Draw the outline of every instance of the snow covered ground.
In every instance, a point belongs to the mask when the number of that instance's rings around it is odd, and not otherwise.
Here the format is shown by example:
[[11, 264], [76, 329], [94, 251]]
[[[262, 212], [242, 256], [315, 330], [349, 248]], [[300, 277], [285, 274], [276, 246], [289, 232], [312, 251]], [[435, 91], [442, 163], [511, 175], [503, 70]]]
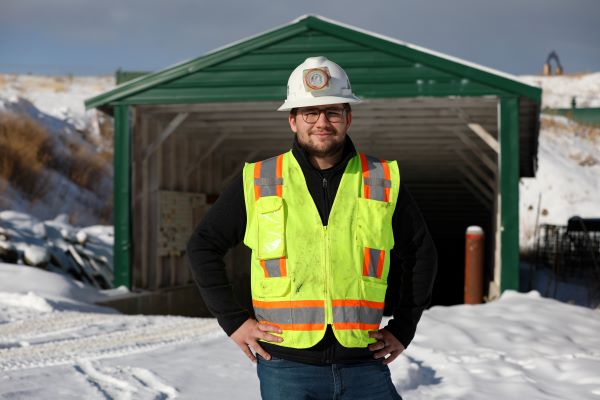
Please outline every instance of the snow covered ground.
[[[13, 399], [260, 399], [255, 367], [224, 333], [213, 319], [160, 316], [126, 316], [85, 302], [110, 294], [82, 287], [59, 276], [31, 267], [0, 264], [0, 398]], [[434, 307], [425, 312], [413, 343], [390, 367], [394, 384], [405, 400], [431, 399], [507, 399], [517, 395], [527, 399], [599, 399], [600, 392], [600, 310], [592, 310], [542, 298], [535, 292], [524, 294], [508, 291], [497, 301], [484, 305], [470, 306]]]

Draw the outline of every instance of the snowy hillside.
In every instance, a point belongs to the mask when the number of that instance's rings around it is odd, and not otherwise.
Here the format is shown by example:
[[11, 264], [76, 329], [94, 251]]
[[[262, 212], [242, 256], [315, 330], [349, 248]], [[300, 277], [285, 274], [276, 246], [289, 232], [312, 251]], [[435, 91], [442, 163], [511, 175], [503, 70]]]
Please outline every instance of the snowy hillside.
[[600, 127], [594, 128], [577, 124], [563, 117], [542, 115], [538, 154], [538, 170], [535, 178], [521, 178], [520, 183], [520, 245], [523, 250], [531, 249], [533, 245], [536, 219], [542, 224], [565, 225], [570, 217], [578, 215], [584, 218], [600, 218], [600, 152]]
[[[51, 219], [60, 214], [66, 214], [72, 224], [85, 225], [110, 222], [112, 210], [112, 133], [109, 121], [95, 110], [85, 111], [83, 103], [85, 99], [114, 87], [114, 79], [109, 77], [52, 77], [0, 74], [0, 115], [4, 116], [0, 124], [4, 126], [5, 142], [0, 141], [0, 149], [4, 162], [0, 177], [0, 209], [9, 209], [27, 213], [42, 219]], [[35, 173], [40, 183], [30, 190], [22, 186], [23, 178], [17, 172], [24, 169]], [[25, 159], [19, 152], [38, 153], [32, 155], [32, 161]], [[15, 139], [23, 140], [22, 145]], [[26, 138], [23, 134], [32, 136]]]
[[[536, 218], [540, 224], [566, 225], [569, 217], [578, 215], [584, 218], [600, 218], [600, 139], [600, 128], [578, 124], [566, 118], [542, 114], [540, 127], [538, 157], [538, 169], [535, 178], [521, 178], [520, 183], [520, 245], [522, 250], [529, 250], [533, 247]], [[542, 88], [542, 108], [571, 108], [571, 98], [577, 97], [577, 107], [600, 107], [600, 73], [558, 76], [524, 76], [520, 77], [524, 82]]]
[[28, 75], [0, 74], [0, 110], [21, 111], [34, 118], [38, 119], [51, 128], [64, 128], [70, 133], [88, 131], [99, 137], [100, 131], [98, 123], [98, 112], [94, 110], [85, 111], [84, 100], [111, 89], [116, 85], [113, 77], [57, 77]]
[[600, 107], [600, 72], [595, 73], [557, 76], [521, 76], [520, 79], [527, 84], [543, 88], [542, 108], [567, 108], [571, 107], [571, 101], [574, 96], [576, 99], [577, 107], [588, 108], [595, 108]]

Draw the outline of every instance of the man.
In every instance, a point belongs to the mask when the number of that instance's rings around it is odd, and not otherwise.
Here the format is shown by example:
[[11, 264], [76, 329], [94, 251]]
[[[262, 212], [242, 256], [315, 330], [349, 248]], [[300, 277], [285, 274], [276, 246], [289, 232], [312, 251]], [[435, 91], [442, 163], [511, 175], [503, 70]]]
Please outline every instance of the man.
[[[263, 399], [346, 398], [395, 399], [400, 398], [391, 381], [388, 365], [398, 357], [414, 337], [417, 323], [430, 300], [437, 262], [436, 250], [419, 211], [404, 185], [400, 185], [399, 170], [396, 161], [385, 161], [357, 152], [347, 133], [352, 121], [351, 104], [361, 102], [352, 92], [349, 80], [343, 69], [325, 57], [310, 57], [295, 69], [289, 77], [287, 99], [278, 110], [289, 111], [288, 120], [295, 137], [291, 151], [263, 161], [245, 165], [242, 176], [221, 195], [191, 237], [187, 249], [196, 281], [206, 304], [227, 334], [256, 365]], [[250, 263], [253, 313], [240, 307], [235, 300], [225, 272], [223, 255], [242, 240], [252, 251]], [[385, 328], [379, 329], [387, 289], [393, 316]]]

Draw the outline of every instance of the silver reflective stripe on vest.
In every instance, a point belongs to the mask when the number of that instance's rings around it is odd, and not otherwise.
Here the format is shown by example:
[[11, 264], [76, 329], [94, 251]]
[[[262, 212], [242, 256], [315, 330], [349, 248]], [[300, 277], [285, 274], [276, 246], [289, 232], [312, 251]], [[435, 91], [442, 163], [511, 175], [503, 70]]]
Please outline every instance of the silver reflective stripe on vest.
[[278, 277], [285, 276], [282, 273], [281, 263], [286, 261], [280, 258], [278, 259], [261, 260], [260, 262], [266, 270], [267, 272], [267, 277]]
[[271, 322], [275, 324], [324, 324], [325, 320], [324, 307], [312, 307], [290, 308], [261, 308], [254, 305], [254, 309], [257, 319], [258, 320]]
[[372, 199], [382, 201], [386, 201], [385, 188], [391, 188], [391, 180], [385, 178], [385, 172], [381, 160], [371, 156], [365, 155], [368, 173], [368, 177], [363, 179], [363, 184], [369, 186], [370, 190], [370, 194], [369, 198]]
[[366, 184], [372, 186], [380, 186], [386, 188], [391, 188], [391, 180], [370, 177], [368, 178], [364, 178], [363, 180], [365, 185]]
[[255, 178], [254, 181], [255, 185], [262, 186], [275, 186], [283, 184], [283, 180], [282, 178], [276, 179], [278, 178]]
[[277, 185], [283, 184], [283, 178], [277, 179], [276, 173], [277, 163], [277, 156], [266, 160], [262, 161], [260, 167], [260, 178], [254, 180], [254, 184], [260, 187], [260, 197], [271, 196], [277, 196]]
[[352, 322], [368, 324], [379, 324], [383, 315], [383, 308], [375, 308], [356, 306], [333, 306], [333, 322], [335, 323]]
[[380, 278], [378, 272], [379, 260], [381, 255], [382, 250], [368, 248], [365, 250], [369, 252], [369, 255], [368, 274], [367, 276], [378, 278]]

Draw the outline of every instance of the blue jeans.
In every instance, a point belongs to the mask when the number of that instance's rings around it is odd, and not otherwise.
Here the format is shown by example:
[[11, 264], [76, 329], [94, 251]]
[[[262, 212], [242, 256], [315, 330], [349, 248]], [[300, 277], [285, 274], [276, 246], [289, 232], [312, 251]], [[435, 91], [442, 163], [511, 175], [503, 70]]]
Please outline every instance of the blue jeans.
[[335, 400], [349, 399], [374, 400], [401, 399], [392, 382], [388, 366], [383, 364], [381, 359], [363, 363], [345, 364], [313, 365], [295, 362], [273, 357], [268, 361], [257, 354], [257, 371], [260, 382], [261, 396], [263, 400], [279, 400], [322, 399]]

